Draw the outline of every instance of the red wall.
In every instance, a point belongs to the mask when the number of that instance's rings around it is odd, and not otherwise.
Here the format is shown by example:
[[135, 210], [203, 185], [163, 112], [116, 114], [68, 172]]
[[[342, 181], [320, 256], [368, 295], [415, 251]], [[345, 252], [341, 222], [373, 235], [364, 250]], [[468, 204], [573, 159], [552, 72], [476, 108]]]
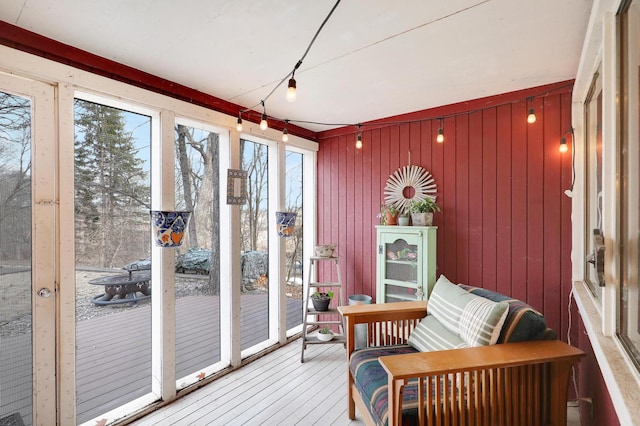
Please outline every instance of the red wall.
[[[404, 115], [362, 126], [363, 149], [355, 149], [356, 127], [342, 128], [319, 133], [318, 172], [318, 243], [337, 243], [347, 295], [359, 293], [375, 296], [376, 269], [375, 260], [375, 225], [387, 178], [400, 167], [408, 164], [408, 152], [411, 151], [411, 164], [421, 165], [432, 174], [437, 185], [437, 200], [443, 212], [435, 214], [434, 225], [438, 226], [437, 251], [437, 274], [445, 274], [450, 280], [491, 289], [526, 301], [545, 314], [548, 324], [566, 340], [568, 294], [571, 287], [570, 263], [571, 240], [571, 201], [563, 192], [571, 187], [571, 151], [561, 155], [558, 150], [560, 138], [571, 128], [571, 82], [560, 83]], [[440, 117], [444, 117], [445, 142], [441, 145], [435, 142]], [[537, 123], [527, 125], [526, 118], [530, 97], [537, 115]], [[320, 273], [332, 273], [327, 268]]]

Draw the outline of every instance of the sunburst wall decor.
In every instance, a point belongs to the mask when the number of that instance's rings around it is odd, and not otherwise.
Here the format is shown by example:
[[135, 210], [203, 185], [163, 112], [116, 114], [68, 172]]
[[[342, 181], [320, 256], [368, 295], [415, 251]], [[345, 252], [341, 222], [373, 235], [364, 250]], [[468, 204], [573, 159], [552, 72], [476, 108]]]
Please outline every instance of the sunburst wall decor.
[[[428, 197], [435, 201], [436, 197], [436, 186], [435, 181], [431, 174], [422, 167], [415, 165], [409, 165], [400, 168], [389, 177], [384, 190], [385, 202], [390, 205], [394, 206], [401, 211], [406, 212], [411, 202], [415, 200], [419, 201]], [[413, 197], [405, 197], [405, 191], [408, 187], [413, 189]]]

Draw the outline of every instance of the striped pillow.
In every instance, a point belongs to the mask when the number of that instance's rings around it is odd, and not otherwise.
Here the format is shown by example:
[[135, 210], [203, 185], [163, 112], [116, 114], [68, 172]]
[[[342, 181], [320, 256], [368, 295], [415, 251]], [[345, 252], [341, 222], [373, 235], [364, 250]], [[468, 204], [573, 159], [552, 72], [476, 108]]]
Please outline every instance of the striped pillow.
[[438, 279], [428, 299], [427, 313], [433, 315], [443, 326], [456, 335], [460, 335], [460, 321], [465, 307], [471, 298], [468, 296], [476, 297], [465, 290], [452, 283], [442, 274]]
[[440, 324], [441, 323], [431, 315], [424, 317], [421, 321], [411, 333], [408, 340], [409, 345], [422, 352], [427, 352], [467, 347], [469, 346], [458, 336], [452, 333]]
[[460, 322], [460, 333], [459, 335], [466, 344], [471, 347], [492, 345], [496, 343], [508, 312], [508, 302], [502, 302], [497, 303], [478, 296], [474, 296], [475, 298], [468, 302], [463, 311]]
[[437, 281], [428, 300], [427, 313], [434, 316], [447, 330], [459, 337], [469, 346], [479, 346], [496, 344], [508, 311], [508, 302], [497, 303], [488, 299], [471, 293], [461, 287], [450, 282], [445, 276], [441, 275]]

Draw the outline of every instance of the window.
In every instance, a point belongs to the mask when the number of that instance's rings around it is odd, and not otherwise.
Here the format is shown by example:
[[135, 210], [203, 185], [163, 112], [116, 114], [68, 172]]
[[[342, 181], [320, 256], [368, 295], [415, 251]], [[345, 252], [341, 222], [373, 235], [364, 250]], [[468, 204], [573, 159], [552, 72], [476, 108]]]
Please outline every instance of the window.
[[620, 79], [621, 83], [620, 128], [621, 143], [620, 162], [622, 183], [620, 192], [621, 200], [620, 240], [621, 244], [620, 253], [621, 285], [619, 303], [619, 315], [617, 329], [619, 337], [636, 368], [640, 369], [640, 302], [638, 281], [640, 274], [640, 174], [638, 170], [640, 166], [640, 45], [640, 0], [634, 0], [620, 16]]
[[[82, 423], [151, 392], [151, 311], [148, 306], [151, 292], [149, 264], [139, 261], [148, 257], [150, 246], [149, 232], [151, 117], [109, 105], [77, 98], [75, 102], [75, 175], [76, 331], [76, 396], [77, 424]], [[105, 362], [98, 367], [91, 361], [98, 352]], [[120, 393], [124, 387], [128, 391], [119, 398], [105, 397]], [[137, 374], [125, 374], [133, 370]]]
[[220, 286], [226, 284], [228, 280], [221, 283], [220, 270], [220, 186], [219, 178], [220, 158], [220, 144], [227, 142], [218, 131], [203, 129], [204, 125], [180, 120], [175, 126], [175, 209], [192, 212], [188, 231], [181, 247], [175, 249], [176, 321], [176, 374], [179, 389], [196, 382], [203, 371], [222, 360], [221, 344], [229, 345], [229, 341], [221, 342], [220, 307]]
[[287, 211], [297, 213], [293, 235], [285, 240], [286, 248], [286, 271], [285, 280], [287, 288], [286, 293], [287, 300], [295, 301], [298, 303], [287, 303], [287, 329], [291, 329], [302, 324], [302, 311], [301, 306], [303, 298], [302, 292], [304, 275], [303, 260], [303, 204], [304, 170], [303, 161], [304, 157], [302, 153], [289, 150], [285, 150], [285, 205]]
[[0, 369], [3, 373], [0, 382], [0, 419], [18, 418], [30, 424], [32, 420], [32, 346], [32, 271], [32, 162], [31, 158], [32, 132], [32, 99], [0, 91], [0, 235], [4, 235], [0, 242], [0, 287], [3, 293], [3, 307], [0, 311]]
[[587, 253], [585, 271], [585, 280], [595, 297], [601, 298], [601, 283], [598, 276], [598, 269], [601, 258], [598, 258], [598, 235], [602, 235], [603, 229], [602, 203], [603, 187], [602, 162], [602, 137], [603, 101], [601, 72], [596, 72], [585, 105], [586, 153], [587, 159], [586, 176], [587, 180], [585, 233]]

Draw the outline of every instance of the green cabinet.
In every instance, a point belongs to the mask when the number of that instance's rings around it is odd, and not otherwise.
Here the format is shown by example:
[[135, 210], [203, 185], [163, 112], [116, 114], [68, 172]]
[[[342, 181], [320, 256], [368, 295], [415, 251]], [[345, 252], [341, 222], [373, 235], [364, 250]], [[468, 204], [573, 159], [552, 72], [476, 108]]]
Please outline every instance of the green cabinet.
[[376, 303], [423, 300], [427, 299], [436, 281], [436, 249], [437, 227], [431, 226], [376, 226], [377, 232], [377, 286]]

